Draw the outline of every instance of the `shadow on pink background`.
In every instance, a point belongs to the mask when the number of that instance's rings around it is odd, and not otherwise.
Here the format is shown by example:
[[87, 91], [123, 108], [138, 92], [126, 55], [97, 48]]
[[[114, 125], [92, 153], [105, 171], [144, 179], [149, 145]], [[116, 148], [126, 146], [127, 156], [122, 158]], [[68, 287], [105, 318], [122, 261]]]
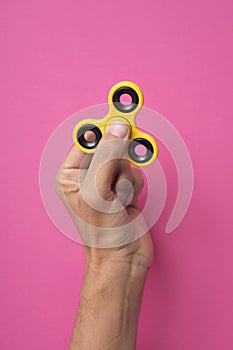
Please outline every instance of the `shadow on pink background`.
[[82, 247], [63, 236], [51, 223], [43, 207], [38, 184], [40, 158], [45, 144], [51, 133], [66, 118], [83, 108], [105, 102], [108, 90], [115, 83], [122, 80], [132, 80], [140, 85], [145, 95], [145, 105], [160, 112], [178, 129], [187, 145], [193, 162], [195, 179], [193, 198], [187, 214], [180, 226], [170, 236], [163, 233], [176, 196], [177, 178], [174, 165], [169, 155], [162, 146], [159, 158], [167, 177], [168, 193], [166, 207], [159, 221], [152, 230], [156, 253], [156, 258], [147, 280], [139, 325], [137, 350], [158, 350], [229, 350], [233, 348], [233, 335], [232, 210], [232, 128], [233, 108], [232, 69], [233, 53], [232, 45], [233, 33], [232, 16], [233, 6], [231, 1], [120, 1], [112, 3], [108, 1], [3, 1], [0, 6], [1, 36], [1, 167], [1, 279], [0, 350], [26, 349], [41, 350], [67, 350], [72, 330], [83, 276], [83, 258]]

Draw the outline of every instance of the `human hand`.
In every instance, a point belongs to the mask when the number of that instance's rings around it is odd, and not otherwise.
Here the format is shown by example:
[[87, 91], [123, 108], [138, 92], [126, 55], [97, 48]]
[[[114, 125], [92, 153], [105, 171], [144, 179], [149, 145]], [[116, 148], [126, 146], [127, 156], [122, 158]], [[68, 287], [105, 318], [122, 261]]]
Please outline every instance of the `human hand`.
[[[56, 190], [70, 214], [80, 234], [84, 247], [86, 266], [105, 266], [111, 262], [112, 268], [132, 273], [132, 265], [134, 273], [146, 274], [153, 261], [153, 247], [150, 235], [140, 213], [138, 198], [143, 186], [143, 177], [139, 169], [131, 167], [127, 160], [123, 158], [127, 146], [130, 129], [128, 124], [118, 121], [114, 121], [107, 128], [98, 146], [94, 155], [85, 154], [74, 145], [70, 150], [57, 174], [55, 184]], [[90, 132], [84, 135], [90, 142], [93, 136]]]

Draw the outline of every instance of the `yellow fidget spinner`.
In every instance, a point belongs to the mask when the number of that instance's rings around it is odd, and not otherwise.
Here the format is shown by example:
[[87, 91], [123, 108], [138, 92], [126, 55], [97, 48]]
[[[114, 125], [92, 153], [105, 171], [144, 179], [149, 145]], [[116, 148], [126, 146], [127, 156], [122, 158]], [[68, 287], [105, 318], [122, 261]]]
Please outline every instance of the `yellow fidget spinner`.
[[[135, 121], [136, 116], [142, 107], [144, 99], [143, 94], [139, 86], [132, 82], [126, 81], [122, 81], [113, 86], [110, 91], [108, 96], [109, 110], [106, 116], [102, 119], [87, 119], [83, 120], [76, 125], [73, 131], [73, 140], [79, 149], [86, 153], [94, 153], [97, 146], [102, 136], [110, 122], [114, 121], [123, 120], [129, 124], [131, 130], [129, 138], [129, 142], [126, 156], [130, 163], [137, 166], [142, 167], [149, 165], [155, 160], [158, 154], [158, 147], [156, 142], [153, 137], [137, 128]], [[94, 132], [95, 140], [90, 142], [85, 139], [85, 133], [89, 131]], [[121, 101], [122, 95], [128, 95], [131, 100], [131, 103], [126, 104]], [[140, 145], [144, 146], [145, 150], [144, 154], [138, 154], [135, 149]]]

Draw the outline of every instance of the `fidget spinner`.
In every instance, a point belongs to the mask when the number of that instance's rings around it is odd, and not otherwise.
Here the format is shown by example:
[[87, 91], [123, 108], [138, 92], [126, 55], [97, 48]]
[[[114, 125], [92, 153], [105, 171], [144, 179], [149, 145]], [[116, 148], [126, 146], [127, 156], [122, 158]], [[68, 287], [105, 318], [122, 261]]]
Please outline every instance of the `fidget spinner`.
[[[123, 121], [129, 123], [130, 131], [129, 141], [126, 153], [126, 157], [132, 165], [143, 167], [151, 164], [157, 158], [158, 152], [158, 147], [156, 142], [150, 134], [144, 132], [137, 127], [135, 122], [136, 116], [142, 107], [144, 99], [143, 94], [139, 86], [132, 82], [126, 81], [118, 83], [112, 87], [108, 95], [109, 110], [106, 116], [102, 119], [86, 119], [79, 122], [75, 127], [73, 131], [73, 140], [77, 147], [82, 151], [86, 153], [94, 153], [97, 146], [101, 138], [107, 127], [111, 122], [123, 120]], [[92, 132], [95, 139], [91, 141], [85, 140], [85, 135], [88, 130]], [[127, 104], [122, 102], [122, 95], [128, 95], [131, 100], [131, 102]], [[145, 152], [142, 155], [137, 152], [137, 146], [143, 146]]]

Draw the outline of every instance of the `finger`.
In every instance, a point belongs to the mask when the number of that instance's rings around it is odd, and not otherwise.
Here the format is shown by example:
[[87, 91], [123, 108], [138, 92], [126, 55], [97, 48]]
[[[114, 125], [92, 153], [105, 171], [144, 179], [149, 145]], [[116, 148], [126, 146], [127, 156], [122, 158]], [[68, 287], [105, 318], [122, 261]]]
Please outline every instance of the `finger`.
[[126, 207], [132, 200], [134, 196], [134, 191], [133, 182], [134, 180], [131, 167], [126, 159], [122, 159], [116, 176], [114, 182], [114, 186], [115, 191], [123, 206]]
[[132, 167], [129, 164], [126, 160], [122, 160], [121, 165], [118, 171], [115, 181], [116, 192], [121, 202], [125, 207], [129, 205], [130, 204], [134, 206], [138, 206], [138, 197], [140, 194], [144, 186], [144, 178], [143, 174], [138, 168]]
[[[65, 192], [66, 194], [71, 193], [78, 191], [81, 183], [85, 177], [88, 168], [92, 158], [92, 155], [83, 152], [75, 145], [73, 145], [66, 156], [63, 162], [59, 168], [56, 175], [55, 182], [55, 188], [56, 192], [60, 197], [64, 195]], [[92, 135], [85, 135], [86, 139], [91, 139]]]
[[[92, 158], [93, 155], [82, 152], [76, 145], [73, 145], [69, 151], [62, 165], [63, 168], [66, 169], [87, 169], [89, 166], [91, 162]], [[91, 133], [87, 133], [85, 134], [85, 138], [87, 141], [91, 141], [92, 139], [92, 135]]]
[[129, 211], [131, 206], [133, 208], [139, 209], [139, 205], [138, 198], [141, 192], [144, 185], [144, 179], [143, 175], [139, 169], [137, 168], [131, 167], [131, 169], [133, 180], [133, 195], [130, 202], [128, 202], [127, 206]]
[[144, 186], [144, 177], [142, 172], [137, 168], [133, 167], [132, 170], [133, 181], [134, 191], [134, 197], [138, 197], [142, 190]]
[[128, 142], [128, 138], [130, 133], [130, 129], [127, 123], [125, 122], [116, 121], [111, 123], [108, 127], [101, 140], [97, 148], [92, 160], [86, 176], [85, 181], [88, 186], [92, 186], [95, 184], [98, 191], [101, 197], [107, 200], [110, 193], [111, 193], [112, 185], [114, 178], [119, 167], [120, 162], [125, 152]]

